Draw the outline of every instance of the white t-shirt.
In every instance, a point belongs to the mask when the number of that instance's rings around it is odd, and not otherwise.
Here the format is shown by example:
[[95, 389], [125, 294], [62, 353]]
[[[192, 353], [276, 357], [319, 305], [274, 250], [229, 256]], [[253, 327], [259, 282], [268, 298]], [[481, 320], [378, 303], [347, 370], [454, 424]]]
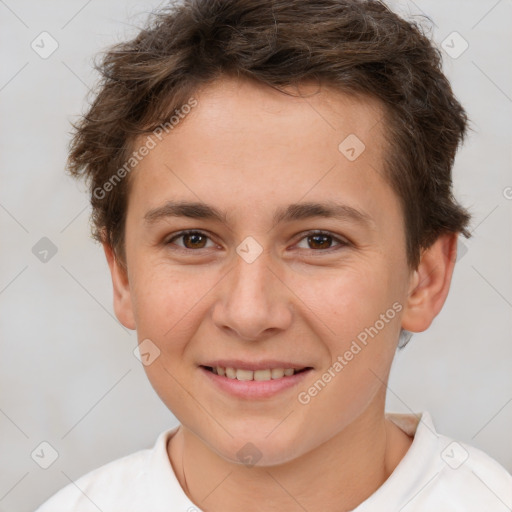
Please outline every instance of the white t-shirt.
[[[388, 413], [387, 417], [414, 439], [408, 451], [390, 476], [379, 489], [351, 512], [504, 512], [512, 510], [512, 476], [496, 461], [480, 450], [437, 433], [429, 413], [424, 412], [417, 415], [407, 415]], [[84, 475], [59, 491], [34, 512], [133, 512], [201, 512], [200, 505], [191, 502], [181, 487], [170, 463], [167, 452], [167, 441], [177, 431], [177, 427], [164, 431], [159, 435], [153, 448], [139, 451], [106, 464]]]

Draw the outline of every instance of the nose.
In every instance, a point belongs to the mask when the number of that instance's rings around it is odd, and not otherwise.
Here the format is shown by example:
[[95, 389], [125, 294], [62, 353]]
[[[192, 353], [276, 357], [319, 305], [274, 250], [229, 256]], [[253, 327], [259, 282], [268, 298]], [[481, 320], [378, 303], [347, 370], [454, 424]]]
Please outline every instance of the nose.
[[254, 262], [250, 263], [239, 257], [234, 268], [225, 278], [213, 310], [213, 321], [218, 328], [242, 340], [251, 341], [263, 340], [287, 329], [291, 325], [293, 314], [293, 305], [291, 301], [293, 294], [285, 284], [277, 271], [271, 268], [272, 263], [264, 251]]

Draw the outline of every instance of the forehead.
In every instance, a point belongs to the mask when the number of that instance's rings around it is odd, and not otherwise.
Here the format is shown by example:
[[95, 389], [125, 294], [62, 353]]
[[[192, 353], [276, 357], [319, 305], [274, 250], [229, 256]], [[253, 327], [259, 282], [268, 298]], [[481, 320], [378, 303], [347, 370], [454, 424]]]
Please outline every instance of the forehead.
[[384, 126], [382, 105], [376, 99], [348, 94], [314, 83], [307, 83], [285, 89], [291, 96], [248, 79], [224, 78], [199, 89], [194, 96], [198, 103], [147, 155], [132, 174], [131, 204], [136, 194], [138, 204], [144, 203], [146, 213], [172, 199], [189, 200], [222, 206], [222, 210], [241, 209], [255, 210], [254, 205], [278, 204], [282, 207], [305, 200], [311, 202], [343, 200], [351, 207], [364, 206], [370, 215], [377, 216], [381, 213], [378, 207], [379, 200], [397, 201], [383, 177]]
[[[380, 100], [367, 95], [342, 92], [329, 85], [320, 85], [314, 82], [305, 82], [295, 86], [283, 87], [281, 91], [256, 81], [245, 78], [225, 77], [201, 87], [195, 95], [199, 103], [190, 118], [195, 120], [194, 129], [197, 135], [201, 135], [199, 131], [201, 127], [204, 135], [212, 135], [211, 127], [215, 127], [216, 134], [258, 135], [262, 141], [278, 143], [298, 141], [302, 135], [318, 145], [323, 133], [330, 131], [335, 140], [347, 132], [366, 139], [371, 132], [372, 142], [368, 150], [376, 149], [381, 145], [383, 133], [381, 123], [383, 119], [384, 108]], [[257, 141], [253, 139], [252, 144], [257, 145]], [[278, 131], [285, 127], [286, 131]], [[279, 139], [274, 138], [279, 133]]]

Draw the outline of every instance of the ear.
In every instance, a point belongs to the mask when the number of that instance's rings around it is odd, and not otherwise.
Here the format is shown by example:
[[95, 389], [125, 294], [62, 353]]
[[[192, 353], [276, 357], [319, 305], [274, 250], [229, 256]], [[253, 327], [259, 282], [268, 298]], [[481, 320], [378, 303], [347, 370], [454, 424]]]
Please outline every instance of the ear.
[[127, 271], [119, 262], [111, 246], [107, 242], [102, 242], [103, 247], [110, 270], [113, 284], [113, 295], [114, 309], [116, 316], [123, 326], [133, 330], [136, 330], [135, 318], [133, 312], [130, 287], [128, 279]]
[[423, 251], [419, 265], [413, 274], [402, 318], [402, 328], [412, 332], [421, 332], [426, 330], [441, 310], [448, 295], [456, 259], [458, 233], [442, 234], [428, 249]]

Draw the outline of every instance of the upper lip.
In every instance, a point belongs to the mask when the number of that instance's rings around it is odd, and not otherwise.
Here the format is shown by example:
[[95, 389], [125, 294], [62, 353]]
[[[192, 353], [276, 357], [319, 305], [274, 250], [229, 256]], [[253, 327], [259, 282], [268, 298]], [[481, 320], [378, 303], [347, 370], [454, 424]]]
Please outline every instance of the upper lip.
[[200, 366], [215, 367], [234, 368], [239, 369], [256, 371], [259, 370], [281, 368], [285, 369], [290, 368], [297, 370], [299, 370], [310, 367], [306, 365], [289, 361], [287, 362], [280, 360], [265, 360], [256, 362], [251, 360], [251, 362], [235, 359], [229, 360], [217, 360], [206, 362]]

